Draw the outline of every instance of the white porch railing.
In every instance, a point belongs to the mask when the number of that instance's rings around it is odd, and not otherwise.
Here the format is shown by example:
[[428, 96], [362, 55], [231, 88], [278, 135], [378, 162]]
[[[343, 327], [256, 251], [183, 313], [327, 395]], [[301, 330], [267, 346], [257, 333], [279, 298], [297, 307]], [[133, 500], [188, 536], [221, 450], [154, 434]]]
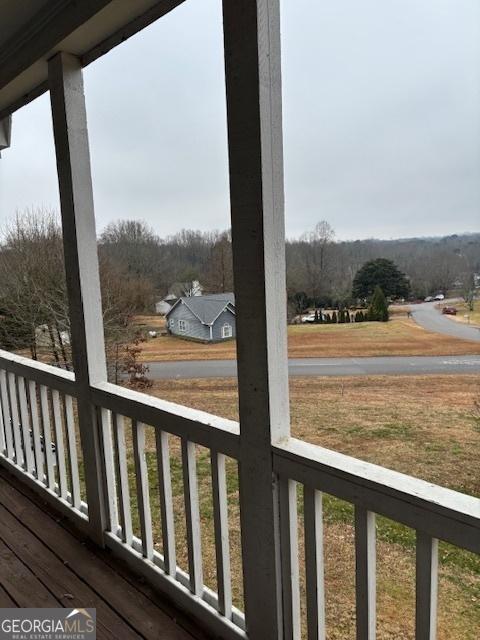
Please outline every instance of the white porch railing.
[[41, 490], [43, 495], [83, 528], [88, 528], [88, 510], [79, 474], [83, 466], [80, 440], [76, 425], [77, 419], [75, 380], [72, 373], [2, 351], [0, 355], [0, 453], [9, 469], [30, 485]]
[[[237, 423], [106, 383], [91, 387], [91, 397], [102, 435], [104, 462], [104, 481], [108, 505], [108, 526], [105, 532], [105, 544], [220, 638], [248, 638], [248, 620], [232, 603], [225, 459], [232, 458], [242, 464]], [[280, 555], [282, 566], [282, 621], [285, 638], [316, 640], [325, 638], [325, 609], [322, 493], [353, 503], [355, 510], [357, 638], [372, 640], [375, 636], [376, 604], [375, 513], [416, 529], [416, 640], [430, 640], [436, 636], [437, 549], [439, 539], [480, 554], [480, 500], [291, 438], [271, 449], [275, 479], [272, 487], [278, 484], [278, 528], [281, 534]], [[78, 431], [75, 406], [75, 383], [73, 374], [0, 351], [0, 462], [88, 532], [88, 510], [81, 498], [82, 455], [77, 456]], [[196, 455], [197, 445], [210, 450], [217, 588], [215, 592], [204, 584]], [[179, 438], [188, 562], [188, 572], [177, 565], [169, 438]], [[303, 484], [307, 629], [304, 637], [301, 626], [297, 502], [297, 483]], [[150, 458], [158, 476], [158, 495], [152, 493], [146, 455], [146, 439]], [[159, 499], [159, 522], [152, 521], [152, 499]], [[162, 554], [154, 547], [155, 530], [161, 530]], [[133, 520], [137, 514], [139, 535], [135, 534]], [[136, 494], [136, 508], [132, 508], [132, 489]], [[244, 566], [244, 571], [255, 571], [255, 567]]]
[[376, 534], [375, 515], [381, 515], [416, 530], [416, 640], [432, 640], [436, 638], [437, 616], [438, 558], [438, 539], [449, 542], [465, 550], [480, 554], [480, 500], [397, 472], [291, 438], [288, 442], [273, 448], [274, 468], [280, 479], [280, 523], [282, 534], [283, 596], [285, 632], [287, 638], [301, 638], [298, 551], [297, 482], [303, 485], [306, 598], [308, 640], [325, 638], [325, 601], [323, 565], [322, 493], [329, 494], [354, 505], [355, 547], [356, 563], [355, 570], [357, 638], [371, 640], [375, 639], [376, 619]]
[[[243, 613], [232, 606], [232, 593], [225, 461], [227, 457], [239, 461], [239, 428], [237, 423], [202, 412], [177, 405], [107, 383], [92, 387], [92, 399], [99, 411], [105, 449], [106, 484], [108, 488], [109, 531], [106, 537], [106, 544], [135, 566], [141, 568], [142, 573], [185, 608], [201, 618], [209, 628], [221, 637], [232, 638], [245, 637], [245, 621]], [[198, 478], [197, 473], [197, 445], [206, 448], [210, 451], [216, 573], [218, 589], [215, 593], [205, 585], [203, 580], [204, 560], [202, 552]], [[180, 440], [180, 458], [183, 492], [182, 509], [184, 513], [188, 562], [188, 572], [179, 567], [176, 560], [177, 537], [172, 493], [170, 439], [172, 435]], [[138, 517], [139, 536], [134, 535], [128, 463], [133, 458], [134, 487]], [[158, 478], [158, 495], [152, 496], [146, 453], [146, 440], [150, 441], [149, 453]], [[159, 499], [160, 522], [152, 526], [152, 499]], [[162, 554], [154, 548], [154, 529], [161, 527]], [[131, 444], [126, 437], [127, 430], [131, 438]]]

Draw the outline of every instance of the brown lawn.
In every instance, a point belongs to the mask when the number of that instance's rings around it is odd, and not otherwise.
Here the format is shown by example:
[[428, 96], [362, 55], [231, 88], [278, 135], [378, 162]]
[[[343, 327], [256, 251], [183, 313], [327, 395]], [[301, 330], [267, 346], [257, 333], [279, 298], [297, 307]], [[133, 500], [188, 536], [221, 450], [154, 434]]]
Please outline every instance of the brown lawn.
[[[480, 479], [475, 462], [480, 452], [480, 428], [472, 418], [475, 398], [480, 398], [480, 378], [475, 375], [429, 375], [421, 376], [294, 377], [290, 379], [292, 435], [312, 443], [469, 493], [480, 494]], [[232, 419], [238, 419], [236, 379], [197, 379], [193, 380], [156, 380], [150, 392], [155, 396]]]
[[160, 331], [165, 330], [166, 326], [166, 320], [164, 316], [156, 315], [141, 315], [133, 318], [133, 324], [138, 327], [143, 329], [150, 330], [155, 330]]
[[[311, 357], [350, 357], [402, 355], [455, 355], [480, 354], [480, 343], [461, 340], [447, 336], [426, 331], [410, 319], [395, 316], [389, 323], [360, 323], [333, 325], [292, 325], [288, 327], [289, 356], [294, 358]], [[142, 343], [142, 361], [157, 361], [219, 359], [235, 359], [235, 341], [212, 344], [202, 344], [169, 336], [161, 336]]]
[[[478, 460], [480, 453], [480, 427], [473, 417], [474, 399], [480, 397], [480, 382], [475, 375], [457, 376], [393, 376], [330, 378], [295, 378], [291, 381], [292, 433], [297, 437], [459, 490], [480, 495]], [[414, 640], [414, 533], [408, 529], [379, 518], [378, 529], [378, 639], [383, 640]], [[328, 638], [332, 640], [349, 640], [354, 638], [354, 544], [351, 507], [326, 496], [324, 508]], [[441, 575], [439, 595], [439, 640], [478, 640], [480, 624], [480, 560], [444, 544], [441, 548]], [[156, 381], [151, 391], [154, 395], [231, 418], [237, 418], [237, 388], [234, 380], [198, 380]], [[209, 453], [199, 447], [198, 466], [206, 583], [216, 588], [212, 522]], [[236, 464], [231, 460], [228, 464], [228, 484], [233, 584], [236, 605], [242, 604], [238, 486]], [[172, 469], [177, 530], [179, 535], [177, 550], [181, 566], [187, 567], [179, 440], [172, 437]], [[148, 440], [152, 478], [154, 473], [153, 432]], [[299, 509], [300, 558], [303, 558], [302, 513]], [[158, 514], [154, 513], [157, 547], [161, 549]]]

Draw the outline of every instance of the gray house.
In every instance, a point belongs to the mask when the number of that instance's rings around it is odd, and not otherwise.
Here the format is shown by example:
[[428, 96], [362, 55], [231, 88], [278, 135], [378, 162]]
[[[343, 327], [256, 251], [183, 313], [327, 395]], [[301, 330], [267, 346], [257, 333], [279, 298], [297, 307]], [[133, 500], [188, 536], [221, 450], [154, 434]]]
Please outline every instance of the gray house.
[[168, 330], [170, 334], [204, 342], [217, 342], [236, 337], [236, 331], [234, 293], [223, 293], [179, 298], [172, 308], [166, 315]]

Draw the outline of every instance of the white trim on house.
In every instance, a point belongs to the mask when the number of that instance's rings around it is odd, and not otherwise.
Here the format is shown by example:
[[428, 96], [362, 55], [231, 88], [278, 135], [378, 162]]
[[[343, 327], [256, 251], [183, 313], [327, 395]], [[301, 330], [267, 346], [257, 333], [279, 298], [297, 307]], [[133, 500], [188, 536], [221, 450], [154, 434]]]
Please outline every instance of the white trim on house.
[[225, 306], [218, 314], [214, 319], [211, 324], [212, 326], [221, 315], [226, 310], [230, 311], [233, 315], [236, 315], [234, 306], [231, 302], [227, 302]]
[[230, 338], [233, 336], [233, 330], [232, 325], [226, 322], [222, 327], [221, 334], [222, 332], [222, 337], [223, 339]]

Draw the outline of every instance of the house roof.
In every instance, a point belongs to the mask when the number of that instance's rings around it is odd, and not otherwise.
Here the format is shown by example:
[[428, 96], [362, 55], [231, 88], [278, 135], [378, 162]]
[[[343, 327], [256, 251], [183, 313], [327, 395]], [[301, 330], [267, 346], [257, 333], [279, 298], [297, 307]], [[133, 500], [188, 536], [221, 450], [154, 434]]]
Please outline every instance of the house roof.
[[224, 292], [225, 293], [207, 294], [202, 297], [204, 298], [208, 298], [214, 300], [226, 300], [232, 304], [234, 307], [235, 303], [235, 298], [234, 293], [230, 293]]
[[204, 325], [211, 325], [228, 306], [232, 312], [235, 313], [234, 298], [234, 293], [223, 293], [221, 294], [212, 294], [200, 296], [183, 297], [178, 300], [167, 314], [168, 317], [179, 304], [184, 304]]

